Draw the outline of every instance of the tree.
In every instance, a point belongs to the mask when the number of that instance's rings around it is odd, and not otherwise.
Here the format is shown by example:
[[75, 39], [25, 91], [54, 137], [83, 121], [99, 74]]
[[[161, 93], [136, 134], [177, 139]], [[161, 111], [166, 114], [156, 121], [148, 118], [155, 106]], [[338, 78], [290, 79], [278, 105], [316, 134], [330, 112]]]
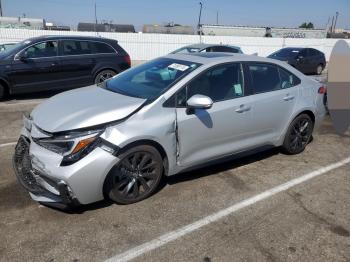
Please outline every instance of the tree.
[[302, 23], [299, 27], [300, 28], [310, 29], [314, 29], [314, 26], [312, 22], [306, 23], [308, 22], [306, 22]]

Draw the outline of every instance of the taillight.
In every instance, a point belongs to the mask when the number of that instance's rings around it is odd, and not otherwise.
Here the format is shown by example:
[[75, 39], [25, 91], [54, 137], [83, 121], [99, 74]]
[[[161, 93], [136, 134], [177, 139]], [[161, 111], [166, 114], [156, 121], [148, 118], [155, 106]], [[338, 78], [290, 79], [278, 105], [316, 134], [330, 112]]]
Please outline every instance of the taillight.
[[127, 56], [124, 56], [125, 61], [127, 62], [130, 67], [131, 67], [131, 59], [129, 55], [125, 55]]
[[318, 93], [321, 94], [325, 94], [327, 90], [326, 87], [322, 86], [318, 89]]

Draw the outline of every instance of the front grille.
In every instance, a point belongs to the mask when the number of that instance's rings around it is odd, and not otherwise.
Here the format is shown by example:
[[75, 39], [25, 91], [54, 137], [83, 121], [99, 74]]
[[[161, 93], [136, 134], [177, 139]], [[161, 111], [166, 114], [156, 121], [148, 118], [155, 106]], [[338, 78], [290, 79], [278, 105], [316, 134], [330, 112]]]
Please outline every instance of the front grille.
[[18, 180], [28, 191], [35, 193], [40, 193], [45, 191], [37, 182], [34, 176], [34, 171], [31, 164], [31, 159], [29, 155], [29, 150], [30, 142], [26, 137], [21, 136], [16, 146], [15, 152], [13, 160], [14, 162], [14, 166]]

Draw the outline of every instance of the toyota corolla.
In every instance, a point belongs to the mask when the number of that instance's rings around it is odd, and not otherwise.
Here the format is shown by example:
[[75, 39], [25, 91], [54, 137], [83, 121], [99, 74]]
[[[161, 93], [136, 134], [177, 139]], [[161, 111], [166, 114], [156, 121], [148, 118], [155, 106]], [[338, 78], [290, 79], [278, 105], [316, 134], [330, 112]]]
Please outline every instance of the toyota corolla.
[[59, 94], [45, 101], [24, 117], [24, 125], [13, 157], [14, 167], [18, 180], [27, 189], [34, 200], [59, 207], [91, 203], [108, 198], [119, 204], [130, 204], [147, 198], [154, 192], [163, 176], [170, 176], [237, 153], [267, 146], [281, 147], [286, 154], [297, 154], [302, 152], [310, 141], [314, 129], [318, 127], [325, 114], [323, 99], [325, 88], [319, 83], [305, 76], [284, 62], [248, 55], [221, 53], [199, 53], [195, 54], [173, 54], [156, 59], [126, 71], [107, 81], [101, 86], [91, 86]]

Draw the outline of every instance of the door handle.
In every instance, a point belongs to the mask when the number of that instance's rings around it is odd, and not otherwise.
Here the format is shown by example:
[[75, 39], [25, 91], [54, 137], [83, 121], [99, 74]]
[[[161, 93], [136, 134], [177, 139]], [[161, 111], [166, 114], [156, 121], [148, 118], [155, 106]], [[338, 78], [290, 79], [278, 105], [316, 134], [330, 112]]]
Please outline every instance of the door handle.
[[285, 101], [289, 101], [294, 99], [294, 96], [290, 96], [289, 94], [282, 99]]
[[250, 110], [252, 108], [250, 106], [240, 105], [240, 107], [239, 108], [235, 110], [235, 112], [240, 113], [242, 113]]
[[52, 62], [51, 65], [52, 66], [56, 66], [58, 64], [56, 62]]

